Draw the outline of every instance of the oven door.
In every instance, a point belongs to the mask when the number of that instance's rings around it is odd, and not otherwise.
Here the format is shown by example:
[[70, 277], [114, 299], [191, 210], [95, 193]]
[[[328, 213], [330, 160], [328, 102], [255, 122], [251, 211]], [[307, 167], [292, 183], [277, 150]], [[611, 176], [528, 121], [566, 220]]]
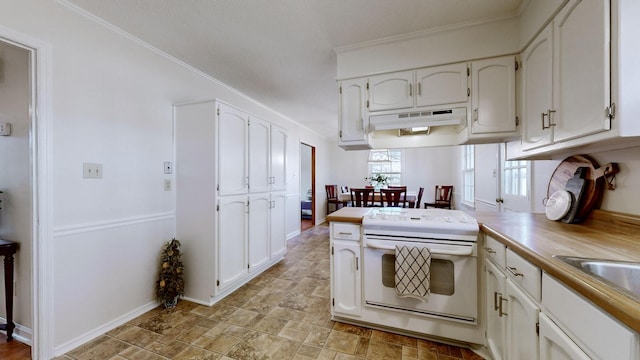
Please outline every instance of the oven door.
[[[365, 305], [375, 307], [412, 313], [417, 315], [434, 317], [468, 323], [476, 323], [478, 310], [477, 295], [478, 288], [477, 261], [477, 248], [476, 243], [468, 242], [426, 239], [402, 239], [386, 236], [366, 235], [363, 242], [364, 250], [364, 293]], [[430, 294], [427, 302], [412, 298], [402, 298], [396, 295], [395, 288], [395, 245], [423, 247], [428, 247], [432, 254], [430, 270]]]

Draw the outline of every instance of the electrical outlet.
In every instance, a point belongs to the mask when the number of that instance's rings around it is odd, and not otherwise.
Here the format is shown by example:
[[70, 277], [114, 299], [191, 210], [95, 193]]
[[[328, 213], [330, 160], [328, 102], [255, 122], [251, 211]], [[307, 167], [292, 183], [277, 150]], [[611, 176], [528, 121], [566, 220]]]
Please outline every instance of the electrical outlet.
[[164, 174], [172, 174], [172, 162], [165, 161], [164, 164]]
[[164, 182], [164, 191], [171, 191], [172, 185], [171, 179], [165, 179]]
[[102, 178], [103, 174], [102, 168], [102, 164], [96, 163], [83, 163], [83, 178]]

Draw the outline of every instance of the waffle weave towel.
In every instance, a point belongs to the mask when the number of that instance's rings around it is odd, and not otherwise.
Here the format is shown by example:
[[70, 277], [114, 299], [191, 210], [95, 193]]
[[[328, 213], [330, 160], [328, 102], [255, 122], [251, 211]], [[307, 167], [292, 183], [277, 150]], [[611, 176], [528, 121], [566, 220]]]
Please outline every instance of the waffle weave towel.
[[425, 247], [420, 248], [411, 246], [396, 246], [395, 251], [395, 290], [397, 295], [404, 298], [409, 297], [419, 299], [427, 303], [430, 291], [430, 273], [431, 253], [429, 249]]

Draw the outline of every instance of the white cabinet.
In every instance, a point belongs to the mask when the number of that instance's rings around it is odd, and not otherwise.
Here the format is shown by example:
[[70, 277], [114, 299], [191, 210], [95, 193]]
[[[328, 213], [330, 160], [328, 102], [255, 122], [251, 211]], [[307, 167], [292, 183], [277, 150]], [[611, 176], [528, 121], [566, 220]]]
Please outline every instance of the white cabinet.
[[270, 169], [271, 154], [270, 153], [270, 133], [271, 123], [255, 117], [251, 117], [248, 123], [248, 141], [249, 191], [252, 193], [266, 192], [270, 191], [271, 184]]
[[334, 312], [345, 314], [349, 316], [358, 316], [361, 310], [361, 302], [360, 245], [358, 242], [354, 242], [335, 240], [332, 244], [331, 254], [332, 274], [333, 283], [332, 286], [333, 295], [332, 300]]
[[542, 312], [539, 316], [539, 323], [540, 351], [539, 355], [540, 360], [587, 360], [591, 359], [556, 325]]
[[239, 281], [248, 274], [247, 243], [248, 235], [247, 222], [248, 206], [246, 194], [234, 196], [220, 197], [219, 201], [217, 242], [218, 246], [217, 257], [217, 269], [218, 273], [217, 286], [219, 291], [223, 291], [228, 287]]
[[270, 259], [277, 259], [283, 256], [286, 252], [286, 192], [271, 192], [270, 219]]
[[218, 170], [218, 187], [219, 195], [230, 195], [247, 193], [248, 187], [248, 129], [249, 115], [233, 107], [222, 104], [217, 104], [217, 126], [218, 132], [217, 136], [211, 135], [211, 141], [217, 141], [218, 147], [218, 156], [217, 160]]
[[467, 103], [469, 96], [469, 71], [467, 63], [459, 63], [455, 64], [430, 67], [416, 70], [416, 82], [417, 86], [416, 93], [416, 106], [420, 107], [445, 105], [459, 103]]
[[533, 360], [538, 359], [538, 336], [537, 332], [538, 316], [540, 310], [539, 306], [528, 297], [511, 279], [507, 279], [506, 284], [506, 297], [501, 300], [505, 302], [502, 306], [506, 315], [506, 359], [521, 360]]
[[523, 54], [524, 128], [521, 148], [526, 151], [550, 144], [563, 142], [610, 130], [611, 122], [609, 111], [611, 104], [611, 66], [610, 62], [611, 54], [610, 46], [611, 38], [611, 10], [609, 1], [591, 1], [571, 0], [556, 16], [553, 21], [528, 47]]
[[212, 304], [233, 291], [270, 266], [281, 260], [286, 251], [285, 215], [286, 191], [272, 191], [276, 189], [286, 189], [286, 151], [287, 135], [286, 130], [217, 100], [174, 106], [174, 117], [176, 157], [176, 236], [189, 251], [185, 253], [185, 261], [199, 271], [187, 272], [185, 295], [206, 304]]
[[270, 185], [270, 191], [281, 191], [287, 189], [286, 164], [286, 159], [287, 141], [288, 137], [286, 129], [271, 124], [270, 139]]
[[269, 193], [258, 193], [249, 196], [249, 232], [248, 236], [249, 242], [248, 251], [249, 263], [248, 263], [250, 271], [257, 269], [266, 263], [270, 260], [270, 237], [271, 225], [270, 213], [272, 204]]
[[496, 267], [491, 261], [486, 262], [486, 315], [487, 323], [486, 334], [487, 346], [495, 360], [501, 360], [505, 359], [506, 323], [506, 318], [503, 314], [500, 307], [502, 304], [502, 297], [506, 296], [505, 287], [506, 277], [503, 272]]
[[331, 229], [331, 248], [330, 261], [331, 283], [332, 309], [332, 315], [337, 314], [348, 317], [359, 317], [362, 310], [362, 279], [361, 270], [360, 224], [332, 222], [330, 225]]
[[368, 119], [366, 105], [367, 90], [366, 92], [367, 78], [359, 78], [361, 79], [344, 80], [339, 83], [339, 146], [349, 149], [367, 149], [371, 148], [369, 141]]
[[414, 71], [404, 71], [374, 76], [369, 77], [369, 91], [368, 110], [373, 111], [390, 110], [397, 109], [410, 108], [414, 106], [414, 93], [416, 90], [414, 84]]
[[493, 58], [471, 62], [471, 78], [472, 88], [471, 95], [472, 107], [471, 134], [493, 134], [504, 133], [504, 136], [517, 136], [515, 89], [515, 58], [511, 56]]
[[640, 359], [640, 347], [639, 334], [630, 329], [595, 306], [591, 302], [567, 287], [554, 278], [544, 273], [542, 279], [542, 303], [549, 318], [553, 319], [554, 323], [576, 344], [593, 359], [618, 359], [635, 360]]

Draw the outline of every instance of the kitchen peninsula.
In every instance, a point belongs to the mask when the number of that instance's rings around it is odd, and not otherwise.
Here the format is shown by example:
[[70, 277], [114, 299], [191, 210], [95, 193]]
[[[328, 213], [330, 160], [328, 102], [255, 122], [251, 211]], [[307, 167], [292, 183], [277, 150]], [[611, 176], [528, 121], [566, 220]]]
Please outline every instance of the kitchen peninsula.
[[[572, 346], [578, 343], [580, 354], [597, 358], [622, 358], [639, 359], [640, 300], [564, 262], [555, 256], [568, 256], [605, 259], [620, 261], [638, 261], [640, 257], [640, 242], [636, 236], [640, 223], [640, 219], [629, 215], [595, 209], [583, 224], [568, 224], [547, 220], [543, 214], [515, 213], [465, 212], [478, 220], [481, 232], [478, 246], [484, 249], [483, 263], [489, 264], [488, 258], [497, 250], [504, 257], [506, 250], [538, 270], [537, 286], [538, 296], [533, 296], [541, 322], [549, 316], [562, 327], [561, 331], [567, 333]], [[359, 224], [371, 209], [363, 208], [344, 208], [328, 216], [328, 221]], [[488, 309], [493, 310], [494, 295], [501, 299], [503, 294], [488, 294], [485, 288], [480, 295], [485, 297]], [[546, 333], [539, 329], [540, 359], [546, 358], [543, 345], [547, 343]], [[557, 309], [558, 298], [570, 307], [557, 314], [552, 311]], [[572, 308], [589, 310], [587, 316], [575, 316]], [[537, 328], [540, 323], [535, 323], [533, 330], [537, 352]], [[494, 248], [498, 244], [502, 249], [491, 249], [488, 244], [489, 240]], [[602, 319], [611, 324], [616, 330], [604, 325]], [[618, 352], [611, 356], [612, 347]], [[515, 273], [514, 279], [523, 274]], [[574, 307], [573, 298], [578, 302]], [[606, 350], [608, 355], [601, 357]]]

